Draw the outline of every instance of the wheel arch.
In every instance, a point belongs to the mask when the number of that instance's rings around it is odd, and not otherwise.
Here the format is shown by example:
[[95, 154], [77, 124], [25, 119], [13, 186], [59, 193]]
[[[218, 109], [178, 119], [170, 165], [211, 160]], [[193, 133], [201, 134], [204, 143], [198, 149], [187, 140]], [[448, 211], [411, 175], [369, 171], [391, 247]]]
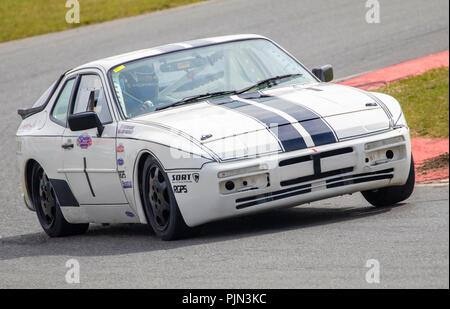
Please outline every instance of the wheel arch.
[[[164, 172], [168, 174], [178, 170], [185, 171], [187, 163], [191, 158], [184, 158], [184, 164], [181, 164], [181, 167], [175, 168], [173, 162], [168, 153], [160, 152], [156, 156], [156, 151], [151, 150], [149, 146], [152, 145], [145, 145], [136, 152], [134, 162], [132, 174], [134, 186], [132, 201], [133, 206], [132, 207], [138, 215], [140, 223], [144, 224], [148, 223], [144, 207], [142, 176], [143, 176], [143, 169], [145, 162], [148, 157], [154, 158], [159, 164]], [[205, 164], [212, 162], [211, 160], [204, 159], [200, 161], [194, 162], [200, 171]], [[174, 196], [183, 220], [186, 220], [182, 208], [181, 202], [174, 193]], [[171, 180], [169, 176], [169, 185], [172, 186]], [[187, 169], [191, 170], [192, 166]]]
[[137, 188], [134, 193], [134, 198], [135, 202], [136, 210], [139, 216], [141, 223], [148, 224], [144, 209], [143, 197], [142, 178], [143, 168], [147, 158], [152, 157], [160, 164], [165, 172], [165, 168], [162, 163], [154, 153], [148, 149], [142, 149], [138, 154], [136, 160], [134, 170], [134, 182], [138, 184]]
[[31, 197], [32, 175], [33, 169], [35, 165], [39, 165], [39, 162], [36, 160], [31, 158], [26, 161], [26, 162], [24, 166], [23, 174], [24, 184], [24, 189], [25, 201], [26, 205], [28, 208], [32, 207], [32, 209], [30, 210], [35, 210], [35, 207]]
[[[137, 161], [137, 175], [138, 191], [139, 203], [142, 213], [144, 213], [143, 204], [144, 206], [143, 199], [142, 176], [143, 172], [143, 168], [146, 161], [150, 156], [152, 156], [149, 151], [144, 151], [142, 152], [141, 152], [139, 157]], [[147, 222], [147, 219], [144, 214], [145, 221], [146, 220]]]

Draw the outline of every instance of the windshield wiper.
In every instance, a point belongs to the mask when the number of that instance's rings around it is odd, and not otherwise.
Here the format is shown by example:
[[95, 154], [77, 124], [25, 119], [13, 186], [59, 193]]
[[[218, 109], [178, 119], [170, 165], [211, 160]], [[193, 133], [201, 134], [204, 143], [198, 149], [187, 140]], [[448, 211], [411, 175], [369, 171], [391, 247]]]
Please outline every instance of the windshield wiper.
[[235, 90], [231, 90], [227, 91], [221, 91], [202, 94], [190, 96], [186, 97], [179, 101], [174, 102], [163, 106], [158, 107], [155, 109], [156, 111], [161, 110], [175, 106], [176, 106], [188, 103], [202, 99], [224, 95], [235, 94], [238, 92]]
[[236, 94], [240, 94], [248, 91], [255, 88], [262, 86], [262, 85], [269, 84], [276, 81], [288, 78], [291, 78], [303, 76], [303, 74], [299, 73], [295, 74], [288, 74], [284, 75], [276, 76], [266, 79], [262, 80], [255, 84], [248, 87], [242, 89], [236, 92]]
[[186, 97], [179, 101], [174, 102], [163, 106], [157, 107], [155, 110], [157, 111], [176, 106], [181, 105], [202, 99], [218, 96], [227, 95], [240, 94], [248, 91], [259, 86], [280, 80], [288, 78], [292, 78], [302, 76], [304, 75], [300, 73], [295, 74], [289, 74], [272, 77], [261, 81], [251, 86], [238, 90], [221, 91], [202, 94], [190, 96]]

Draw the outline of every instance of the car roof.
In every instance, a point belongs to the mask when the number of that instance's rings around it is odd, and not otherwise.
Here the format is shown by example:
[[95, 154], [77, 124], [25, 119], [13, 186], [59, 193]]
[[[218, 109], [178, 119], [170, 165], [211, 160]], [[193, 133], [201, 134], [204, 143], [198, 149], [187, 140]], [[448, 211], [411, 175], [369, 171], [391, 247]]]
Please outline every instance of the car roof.
[[239, 34], [237, 35], [233, 35], [213, 37], [169, 44], [146, 49], [138, 50], [122, 54], [93, 61], [77, 67], [67, 72], [68, 73], [82, 69], [89, 68], [102, 68], [107, 71], [121, 64], [138, 59], [162, 54], [197, 47], [205, 46], [213, 44], [249, 39], [268, 39], [262, 36], [254, 34]]

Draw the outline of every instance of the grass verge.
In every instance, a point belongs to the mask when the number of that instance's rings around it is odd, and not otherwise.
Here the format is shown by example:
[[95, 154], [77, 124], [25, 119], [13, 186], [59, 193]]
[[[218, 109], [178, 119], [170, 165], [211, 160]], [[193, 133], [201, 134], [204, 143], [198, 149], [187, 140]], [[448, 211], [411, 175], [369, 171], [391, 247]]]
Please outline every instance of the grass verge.
[[385, 93], [394, 97], [400, 102], [413, 137], [444, 138], [449, 138], [449, 67], [442, 67], [440, 68], [431, 70], [422, 74], [398, 81], [377, 89], [374, 91]]
[[73, 7], [65, 8], [66, 0], [0, 0], [0, 42], [9, 41], [46, 33], [59, 31], [120, 18], [127, 17], [202, 1], [205, 0], [78, 0], [80, 7], [80, 24], [68, 24], [66, 21], [66, 13]]

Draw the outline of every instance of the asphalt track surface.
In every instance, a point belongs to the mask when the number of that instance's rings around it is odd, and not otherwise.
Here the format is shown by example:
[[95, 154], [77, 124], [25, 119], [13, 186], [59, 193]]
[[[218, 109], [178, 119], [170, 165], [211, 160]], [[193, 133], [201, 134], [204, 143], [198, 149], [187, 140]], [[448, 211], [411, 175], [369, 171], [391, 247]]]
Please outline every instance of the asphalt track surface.
[[[0, 44], [0, 208], [0, 287], [83, 287], [236, 288], [240, 287], [273, 288], [359, 287], [363, 288], [406, 287], [449, 288], [449, 185], [420, 186], [406, 203], [387, 209], [372, 208], [359, 194], [331, 199], [294, 208], [213, 223], [197, 228], [194, 238], [172, 242], [161, 242], [144, 226], [115, 225], [110, 227], [93, 226], [86, 235], [60, 239], [50, 239], [42, 232], [34, 213], [24, 208], [20, 193], [20, 181], [16, 168], [14, 135], [20, 120], [16, 113], [17, 108], [29, 107], [45, 88], [63, 71], [88, 61], [120, 53], [162, 44], [211, 36], [239, 33], [258, 33], [274, 39], [309, 67], [330, 63], [334, 65], [336, 78], [340, 78], [377, 69], [404, 61], [447, 50], [449, 30], [448, 1], [381, 1], [381, 24], [367, 24], [365, 20], [365, 1], [351, 0], [340, 1], [254, 0], [219, 0], [8, 43]], [[65, 262], [71, 258], [79, 259], [81, 269], [81, 284], [69, 286], [65, 281]], [[380, 262], [381, 284], [368, 284], [365, 280], [367, 259], [376, 259]]]

